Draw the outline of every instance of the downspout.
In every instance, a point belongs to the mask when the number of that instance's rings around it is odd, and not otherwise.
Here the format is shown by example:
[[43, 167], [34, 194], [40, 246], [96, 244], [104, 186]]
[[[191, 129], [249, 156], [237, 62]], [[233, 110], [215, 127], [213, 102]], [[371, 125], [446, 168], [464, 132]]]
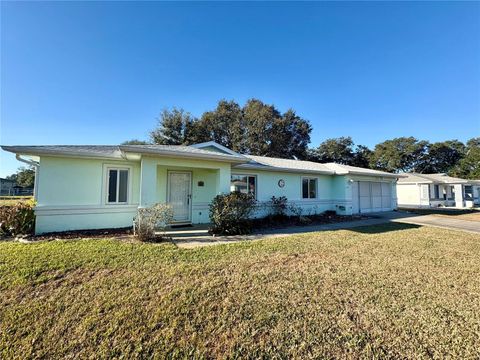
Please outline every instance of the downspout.
[[35, 169], [34, 191], [34, 200], [37, 201], [38, 189], [39, 168], [40, 164], [38, 162], [31, 160], [29, 160], [22, 158], [20, 154], [16, 154], [16, 159], [19, 161], [27, 164], [34, 167]]

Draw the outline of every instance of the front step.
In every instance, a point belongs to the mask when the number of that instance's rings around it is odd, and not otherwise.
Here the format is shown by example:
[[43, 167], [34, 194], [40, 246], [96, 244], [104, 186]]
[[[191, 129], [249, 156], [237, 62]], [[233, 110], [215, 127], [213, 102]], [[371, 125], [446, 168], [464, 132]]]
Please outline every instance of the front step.
[[193, 227], [177, 228], [172, 229], [168, 227], [164, 234], [167, 236], [172, 238], [173, 240], [177, 239], [188, 240], [186, 239], [204, 238], [208, 238], [212, 236], [208, 232], [208, 225], [194, 225]]

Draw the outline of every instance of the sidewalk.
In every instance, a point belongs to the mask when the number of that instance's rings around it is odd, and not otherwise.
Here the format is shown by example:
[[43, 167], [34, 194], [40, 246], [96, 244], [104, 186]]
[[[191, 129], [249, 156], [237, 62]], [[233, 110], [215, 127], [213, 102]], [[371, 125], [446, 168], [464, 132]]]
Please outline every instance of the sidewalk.
[[248, 235], [220, 236], [211, 236], [205, 227], [193, 228], [188, 228], [179, 231], [171, 232], [167, 235], [173, 236], [171, 242], [178, 247], [187, 249], [192, 248], [222, 244], [234, 243], [242, 241], [257, 240], [267, 238], [283, 237], [298, 234], [313, 232], [335, 230], [356, 228], [357, 227], [377, 225], [387, 223], [391, 221], [389, 218], [375, 218], [345, 222], [330, 224], [306, 226], [293, 226], [285, 228], [273, 229], [265, 230]]

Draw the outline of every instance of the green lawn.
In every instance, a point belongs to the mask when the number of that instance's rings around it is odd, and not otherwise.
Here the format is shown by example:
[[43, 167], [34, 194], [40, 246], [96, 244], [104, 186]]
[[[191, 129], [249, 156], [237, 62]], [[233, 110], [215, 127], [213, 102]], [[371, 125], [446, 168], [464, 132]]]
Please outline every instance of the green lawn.
[[480, 236], [434, 228], [418, 228], [400, 223], [348, 231], [336, 231], [187, 250], [180, 250], [170, 244], [144, 244], [105, 240], [56, 241], [34, 244], [0, 242], [0, 358], [56, 358], [157, 357], [256, 358], [360, 358], [479, 358], [480, 352]]

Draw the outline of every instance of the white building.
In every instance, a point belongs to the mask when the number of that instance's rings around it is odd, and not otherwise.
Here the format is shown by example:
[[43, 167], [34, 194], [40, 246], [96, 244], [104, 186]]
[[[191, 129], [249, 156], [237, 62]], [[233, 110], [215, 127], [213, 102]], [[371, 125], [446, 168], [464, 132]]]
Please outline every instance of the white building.
[[480, 180], [470, 180], [452, 177], [442, 173], [436, 174], [428, 174], [406, 173], [407, 177], [399, 178], [397, 185], [398, 207], [425, 208], [446, 207], [471, 208], [480, 204]]

